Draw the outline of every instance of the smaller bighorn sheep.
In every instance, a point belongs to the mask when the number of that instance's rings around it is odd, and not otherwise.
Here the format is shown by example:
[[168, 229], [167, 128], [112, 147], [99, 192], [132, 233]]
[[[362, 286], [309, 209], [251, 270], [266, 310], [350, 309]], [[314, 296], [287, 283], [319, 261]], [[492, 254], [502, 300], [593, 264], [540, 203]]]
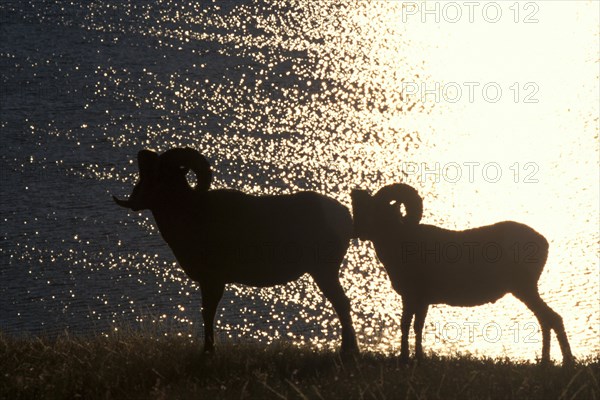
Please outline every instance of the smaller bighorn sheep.
[[[332, 305], [342, 324], [342, 352], [358, 350], [351, 318], [350, 303], [340, 284], [338, 273], [352, 235], [352, 220], [348, 208], [328, 197], [312, 192], [302, 192], [290, 195], [272, 196], [254, 196], [233, 190], [209, 190], [212, 174], [208, 161], [196, 150], [189, 148], [176, 148], [159, 155], [153, 151], [143, 150], [138, 153], [140, 179], [128, 200], [113, 199], [120, 205], [135, 211], [149, 209], [155, 218], [159, 230], [186, 274], [200, 284], [202, 295], [202, 311], [205, 332], [204, 349], [209, 352], [214, 349], [213, 322], [217, 307], [227, 283], [237, 283], [261, 287], [283, 284], [297, 279], [305, 273], [309, 273]], [[193, 188], [187, 183], [186, 174], [191, 170], [196, 174], [197, 183]]]
[[[549, 362], [550, 340], [550, 329], [555, 330], [563, 357], [563, 363], [569, 364], [573, 360], [562, 318], [543, 301], [538, 292], [537, 283], [546, 261], [548, 253], [548, 243], [544, 237], [530, 227], [516, 222], [508, 221], [462, 231], [454, 231], [420, 223], [423, 211], [422, 199], [414, 188], [405, 184], [394, 184], [384, 187], [372, 196], [366, 190], [354, 190], [351, 195], [354, 218], [355, 236], [362, 240], [372, 241], [379, 259], [386, 269], [393, 287], [402, 296], [401, 339], [401, 359], [407, 361], [409, 356], [408, 336], [413, 315], [416, 339], [415, 355], [418, 360], [423, 357], [422, 332], [429, 305], [436, 304], [469, 307], [496, 301], [509, 292], [525, 304], [536, 315], [543, 334], [542, 361]], [[401, 208], [402, 204], [405, 209], [404, 216]]]

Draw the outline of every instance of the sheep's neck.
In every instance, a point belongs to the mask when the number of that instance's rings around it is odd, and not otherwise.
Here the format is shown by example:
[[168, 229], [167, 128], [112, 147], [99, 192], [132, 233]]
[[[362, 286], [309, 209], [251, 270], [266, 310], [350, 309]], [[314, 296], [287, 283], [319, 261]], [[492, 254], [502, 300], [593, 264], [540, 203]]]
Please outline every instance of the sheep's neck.
[[151, 209], [153, 215], [159, 230], [167, 243], [171, 246], [175, 243], [180, 243], [184, 238], [189, 236], [191, 226], [197, 225], [199, 222], [192, 211], [186, 206], [186, 202], [174, 200], [166, 203], [168, 206], [161, 204]]
[[[396, 262], [399, 255], [407, 250], [405, 247], [409, 245], [414, 238], [412, 234], [405, 232], [405, 230], [396, 226], [394, 230], [392, 227], [383, 227], [371, 236], [370, 240], [372, 241], [377, 253], [378, 257], [385, 266], [393, 264], [396, 265], [396, 271], [393, 273], [401, 273], [405, 268], [404, 262], [399, 264]], [[389, 269], [388, 273], [392, 273]]]
[[414, 236], [413, 232], [406, 227], [395, 222], [381, 221], [373, 231], [370, 238], [374, 243], [386, 243], [387, 246], [396, 246], [400, 243], [403, 243], [411, 240]]

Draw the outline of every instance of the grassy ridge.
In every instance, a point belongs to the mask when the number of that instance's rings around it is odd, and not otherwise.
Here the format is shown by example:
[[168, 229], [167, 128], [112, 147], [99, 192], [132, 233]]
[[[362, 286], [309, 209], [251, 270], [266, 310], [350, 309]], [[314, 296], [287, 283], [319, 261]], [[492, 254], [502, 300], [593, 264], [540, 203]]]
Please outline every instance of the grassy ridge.
[[600, 399], [600, 358], [577, 363], [573, 369], [498, 360], [431, 356], [419, 365], [401, 365], [396, 358], [373, 353], [342, 359], [335, 353], [278, 343], [266, 346], [255, 344], [220, 344], [215, 355], [203, 356], [199, 345], [183, 338], [152, 338], [146, 334], [132, 332], [109, 337], [75, 338], [65, 336], [54, 340], [36, 338], [14, 339], [0, 334], [0, 399], [131, 398], [147, 399], [230, 398], [329, 399], [333, 398], [398, 399], [485, 399], [489, 398], [526, 399]]

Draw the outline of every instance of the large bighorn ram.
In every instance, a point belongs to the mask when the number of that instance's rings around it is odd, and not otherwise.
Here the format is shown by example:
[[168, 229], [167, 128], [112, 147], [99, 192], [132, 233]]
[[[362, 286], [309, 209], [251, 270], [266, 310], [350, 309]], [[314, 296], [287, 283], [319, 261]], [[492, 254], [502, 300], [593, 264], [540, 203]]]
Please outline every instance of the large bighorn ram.
[[[351, 318], [350, 303], [339, 282], [339, 269], [348, 247], [352, 234], [352, 219], [348, 209], [333, 199], [313, 192], [302, 192], [290, 195], [272, 196], [254, 196], [233, 190], [209, 190], [212, 174], [208, 161], [196, 150], [189, 148], [175, 148], [160, 154], [145, 149], [138, 153], [139, 180], [128, 200], [113, 199], [120, 205], [135, 211], [149, 209], [155, 218], [159, 230], [186, 274], [200, 284], [202, 295], [202, 311], [205, 332], [204, 349], [209, 352], [214, 349], [213, 323], [216, 310], [227, 283], [237, 283], [261, 287], [287, 283], [297, 279], [305, 273], [310, 274], [325, 296], [332, 304], [340, 320], [342, 329], [342, 351], [354, 351], [358, 349]], [[195, 173], [197, 182], [194, 188], [189, 185], [185, 176], [190, 169]]]
[[[454, 306], [474, 306], [496, 301], [510, 292], [525, 304], [537, 316], [543, 335], [542, 362], [549, 362], [550, 338], [550, 329], [555, 330], [563, 357], [563, 363], [572, 363], [572, 355], [561, 317], [544, 302], [538, 292], [537, 283], [546, 261], [548, 253], [548, 243], [544, 237], [526, 225], [509, 221], [462, 231], [454, 231], [420, 223], [423, 211], [422, 199], [414, 188], [405, 184], [394, 184], [384, 187], [372, 196], [366, 190], [354, 190], [351, 195], [354, 218], [355, 235], [362, 240], [372, 240], [378, 257], [386, 269], [393, 287], [402, 296], [401, 339], [401, 357], [405, 362], [409, 356], [408, 336], [411, 322], [414, 315], [415, 345], [415, 355], [417, 359], [422, 358], [422, 332], [429, 305], [442, 303]], [[401, 210], [401, 204], [405, 209], [405, 216]]]

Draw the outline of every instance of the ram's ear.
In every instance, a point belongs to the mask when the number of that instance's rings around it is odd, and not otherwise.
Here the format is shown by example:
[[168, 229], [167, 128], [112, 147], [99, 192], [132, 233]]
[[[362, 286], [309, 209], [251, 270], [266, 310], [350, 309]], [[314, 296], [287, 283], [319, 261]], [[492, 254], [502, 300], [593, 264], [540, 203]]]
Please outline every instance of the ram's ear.
[[137, 155], [138, 163], [138, 167], [140, 171], [140, 177], [143, 178], [147, 176], [152, 175], [158, 170], [159, 159], [159, 155], [155, 152], [150, 150], [140, 150]]

